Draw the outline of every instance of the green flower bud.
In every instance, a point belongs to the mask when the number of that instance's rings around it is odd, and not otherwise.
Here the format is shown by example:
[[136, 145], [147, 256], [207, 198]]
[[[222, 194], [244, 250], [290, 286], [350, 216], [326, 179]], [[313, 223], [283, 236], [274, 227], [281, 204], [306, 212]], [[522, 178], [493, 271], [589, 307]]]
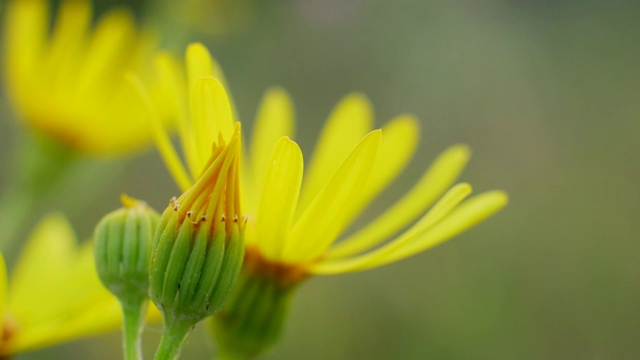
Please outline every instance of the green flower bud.
[[95, 231], [95, 260], [97, 272], [103, 284], [120, 300], [129, 303], [148, 299], [148, 289], [149, 265], [151, 254], [151, 243], [160, 218], [158, 214], [144, 203], [123, 195], [121, 199], [124, 207], [107, 214], [98, 224]]
[[163, 339], [155, 359], [175, 359], [190, 331], [197, 322], [215, 313], [225, 301], [238, 276], [244, 256], [244, 238], [245, 220], [240, 214], [239, 179], [240, 134], [239, 126], [227, 147], [221, 139], [219, 146], [215, 146], [206, 168], [194, 185], [177, 199], [172, 199], [163, 214], [153, 245], [154, 249], [150, 271], [150, 297], [163, 314], [164, 326]]
[[95, 261], [97, 272], [101, 281], [119, 300], [123, 309], [124, 321], [124, 330], [123, 334], [125, 359], [130, 360], [140, 359], [140, 335], [144, 322], [144, 316], [148, 301], [149, 264], [151, 255], [151, 244], [160, 218], [158, 214], [144, 203], [122, 195], [121, 200], [124, 207], [108, 214], [100, 221], [95, 230]]

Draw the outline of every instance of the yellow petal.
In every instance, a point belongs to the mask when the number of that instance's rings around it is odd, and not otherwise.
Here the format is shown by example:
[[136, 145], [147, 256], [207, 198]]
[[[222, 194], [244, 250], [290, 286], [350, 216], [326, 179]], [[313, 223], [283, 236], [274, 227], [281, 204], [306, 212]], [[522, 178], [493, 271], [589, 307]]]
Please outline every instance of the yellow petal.
[[[294, 129], [294, 110], [292, 102], [289, 96], [283, 88], [272, 88], [266, 92], [264, 96], [257, 114], [251, 145], [251, 185], [254, 189], [259, 190], [263, 188], [267, 169], [270, 165], [269, 159], [275, 144], [284, 136], [293, 137]], [[249, 201], [250, 205], [249, 212], [253, 213], [260, 198], [254, 194], [253, 204]]]
[[405, 168], [409, 160], [413, 155], [417, 146], [419, 137], [419, 125], [416, 118], [410, 115], [403, 115], [395, 118], [382, 128], [383, 137], [377, 157], [370, 176], [367, 182], [361, 199], [353, 208], [352, 213], [346, 215], [347, 223], [351, 223], [358, 215], [362, 210], [366, 206], [392, 181], [396, 178], [401, 171]]
[[[337, 260], [318, 264], [310, 269], [310, 273], [321, 274], [334, 274], [352, 271], [359, 271], [364, 270], [398, 261], [426, 250], [452, 238], [486, 219], [504, 207], [508, 201], [507, 195], [501, 191], [492, 191], [477, 196], [473, 198], [456, 208], [453, 212], [423, 233], [416, 231], [408, 231], [406, 237], [401, 236], [398, 240], [402, 242], [401, 247], [396, 244], [390, 244], [371, 253], [351, 259]], [[386, 250], [395, 250], [390, 252]]]
[[[12, 273], [9, 288], [9, 310], [22, 326], [28, 327], [53, 317], [61, 306], [65, 306], [63, 297], [65, 289], [61, 289], [59, 285], [67, 283], [67, 278], [70, 274], [69, 264], [73, 263], [76, 252], [75, 246], [76, 240], [70, 225], [63, 216], [54, 214], [46, 217], [38, 224], [25, 246], [21, 256]], [[45, 293], [47, 297], [47, 306], [42, 306], [42, 297]]]
[[91, 17], [91, 7], [88, 1], [80, 0], [65, 0], [60, 5], [51, 40], [51, 44], [45, 66], [45, 74], [46, 82], [50, 88], [50, 94], [62, 99], [70, 97], [70, 93], [76, 84], [78, 67], [81, 60], [79, 54], [84, 44], [86, 33]]
[[358, 201], [365, 183], [371, 171], [381, 139], [381, 131], [376, 129], [363, 138], [335, 174], [307, 208], [296, 223], [287, 237], [283, 257], [283, 262], [297, 263], [310, 261], [319, 256], [328, 248], [344, 228], [345, 224], [345, 214], [349, 213], [354, 203]]
[[223, 137], [226, 141], [230, 140], [232, 134], [233, 126], [229, 101], [225, 90], [218, 80], [212, 77], [198, 78], [195, 83], [191, 97], [191, 109], [192, 129], [193, 133], [190, 137], [195, 144], [200, 171], [204, 170], [203, 168], [211, 155], [212, 144], [217, 140], [219, 133], [222, 133]]
[[303, 157], [298, 145], [284, 136], [279, 140], [274, 148], [268, 161], [268, 167], [261, 200], [256, 219], [255, 230], [259, 237], [252, 243], [247, 244], [257, 246], [261, 251], [262, 255], [271, 260], [278, 260], [287, 234], [291, 226], [299, 194], [303, 171]]
[[370, 104], [364, 95], [355, 93], [344, 97], [333, 111], [323, 129], [315, 149], [304, 180], [298, 210], [299, 215], [305, 209], [341, 165], [361, 139], [370, 131], [373, 117]]
[[[7, 309], [7, 272], [4, 257], [0, 253], [0, 319], [3, 319]], [[0, 326], [0, 338], [2, 338], [4, 328]]]
[[436, 224], [446, 216], [461, 202], [470, 195], [472, 190], [469, 184], [463, 183], [455, 186], [448, 191], [434, 206], [430, 211], [426, 214], [415, 224], [397, 238], [383, 246], [365, 254], [351, 258], [325, 261], [317, 264], [311, 268], [311, 272], [319, 274], [334, 274], [358, 270], [364, 268], [367, 264], [378, 263], [382, 259], [409, 243], [418, 235], [423, 233]]
[[153, 137], [159, 152], [163, 158], [166, 165], [177, 184], [183, 191], [188, 190], [193, 183], [179, 157], [172, 144], [167, 130], [158, 115], [154, 105], [140, 79], [133, 74], [129, 74], [127, 78], [129, 86], [135, 90], [137, 95], [144, 105], [149, 119], [149, 125], [152, 131]]
[[372, 267], [379, 266], [400, 260], [424, 251], [441, 243], [461, 233], [483, 221], [506, 206], [508, 202], [508, 197], [506, 193], [502, 191], [491, 191], [474, 197], [461, 205], [447, 217], [427, 232], [408, 245], [399, 249], [378, 264], [371, 264]]
[[[115, 329], [121, 325], [121, 313], [120, 306], [116, 298], [103, 287], [98, 278], [94, 265], [92, 243], [85, 244], [67, 265], [69, 271], [63, 282], [57, 282], [58, 291], [52, 294], [48, 294], [46, 306], [52, 309], [51, 315], [28, 325], [20, 323], [21, 329], [11, 347], [14, 352], [31, 349], [80, 338]], [[49, 301], [51, 297], [56, 299], [54, 307]], [[42, 307], [42, 297], [39, 299]], [[48, 269], [41, 269], [46, 273]]]
[[[90, 39], [88, 48], [82, 63], [82, 67], [78, 71], [79, 82], [76, 91], [79, 97], [76, 101], [85, 101], [89, 103], [96, 101], [96, 97], [105, 96], [113, 92], [115, 88], [112, 86], [120, 80], [113, 75], [119, 75], [126, 64], [136, 38], [135, 34], [134, 21], [130, 13], [121, 9], [117, 9], [109, 12], [100, 19]], [[96, 94], [97, 88], [105, 93]]]
[[215, 61], [206, 47], [200, 43], [190, 43], [187, 48], [185, 58], [187, 70], [188, 82], [189, 86], [193, 86], [195, 84], [196, 80], [202, 77], [213, 77], [217, 79], [225, 86], [226, 84], [223, 73], [219, 65]]
[[[219, 81], [225, 89], [228, 89], [228, 84], [221, 67], [211, 55], [207, 48], [202, 43], [192, 43], [187, 47], [186, 56], [186, 61], [188, 86], [191, 91], [198, 78], [205, 77], [213, 77]], [[237, 120], [237, 112], [231, 96], [229, 96], [229, 100], [231, 111], [233, 121]]]
[[23, 1], [13, 1], [6, 3], [6, 13], [3, 17], [5, 21], [5, 37], [4, 56], [6, 56], [5, 65], [5, 75], [9, 85], [8, 91], [21, 108], [25, 106], [24, 102], [28, 101], [29, 88], [33, 85], [33, 81], [41, 71], [40, 66], [47, 34], [49, 16], [48, 11], [48, 2], [43, 0], [25, 0]]
[[453, 184], [468, 162], [470, 151], [466, 146], [458, 145], [450, 148], [441, 154], [413, 188], [391, 207], [366, 226], [353, 235], [333, 247], [327, 254], [327, 258], [339, 258], [349, 256], [361, 252], [382, 242], [416, 219], [421, 214]]

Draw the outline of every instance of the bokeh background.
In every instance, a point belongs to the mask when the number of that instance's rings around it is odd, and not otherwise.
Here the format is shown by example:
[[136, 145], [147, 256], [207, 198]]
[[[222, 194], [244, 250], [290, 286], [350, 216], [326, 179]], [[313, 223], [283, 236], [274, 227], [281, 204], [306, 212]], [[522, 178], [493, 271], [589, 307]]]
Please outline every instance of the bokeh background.
[[[295, 101], [298, 121], [297, 139], [308, 159], [323, 121], [337, 101], [349, 91], [365, 91], [375, 106], [378, 126], [397, 114], [411, 112], [421, 119], [422, 143], [408, 170], [360, 219], [357, 226], [381, 211], [408, 188], [441, 150], [454, 143], [468, 143], [474, 151], [472, 162], [462, 177], [480, 191], [498, 188], [508, 191], [512, 200], [507, 209], [475, 229], [439, 247], [401, 263], [361, 273], [312, 279], [300, 289], [282, 342], [266, 359], [640, 359], [640, 121], [640, 2], [494, 0], [490, 1], [355, 0], [241, 1], [204, 0], [131, 2], [118, 2], [133, 7], [141, 20], [160, 29], [166, 46], [180, 55], [188, 41], [203, 41], [222, 64], [249, 137], [255, 109], [265, 89], [275, 84], [287, 88]], [[45, 210], [63, 211], [72, 221], [81, 239], [88, 239], [100, 216], [117, 207], [119, 194], [125, 192], [161, 209], [177, 191], [156, 152], [151, 149], [125, 161], [85, 159], [78, 166], [96, 169], [64, 186], [31, 221], [34, 225]], [[21, 359], [109, 359], [121, 357], [119, 333], [24, 354]], [[15, 168], [24, 127], [15, 119], [3, 95], [0, 126], [0, 186], [6, 186]], [[205, 359], [212, 350], [201, 328], [192, 337], [182, 358]], [[150, 358], [159, 339], [159, 325], [145, 332], [146, 355]], [[100, 1], [97, 9], [109, 8], [112, 2]]]

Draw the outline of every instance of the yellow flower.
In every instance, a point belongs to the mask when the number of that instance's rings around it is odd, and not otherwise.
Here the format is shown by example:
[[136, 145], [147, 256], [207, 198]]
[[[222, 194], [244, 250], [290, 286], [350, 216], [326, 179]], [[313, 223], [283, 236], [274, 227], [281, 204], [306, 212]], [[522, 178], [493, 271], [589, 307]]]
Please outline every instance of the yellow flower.
[[[422, 252], [451, 238], [489, 217], [507, 204], [507, 195], [501, 191], [486, 192], [465, 201], [471, 193], [471, 186], [465, 183], [453, 185], [469, 159], [469, 149], [462, 145], [453, 146], [444, 152], [404, 196], [370, 223], [349, 236], [342, 235], [370, 202], [399, 175], [415, 152], [419, 133], [417, 120], [412, 115], [401, 115], [388, 122], [382, 129], [372, 130], [372, 109], [366, 98], [359, 94], [349, 94], [335, 108], [323, 130], [307, 170], [303, 178], [303, 156], [297, 144], [292, 139], [295, 126], [293, 104], [284, 90], [277, 88], [267, 92], [259, 109], [251, 145], [242, 163], [244, 206], [249, 219], [245, 239], [245, 258], [238, 282], [223, 308], [209, 323], [219, 347], [219, 356], [223, 359], [251, 358], [265, 351], [277, 341], [285, 320], [290, 300], [298, 284], [310, 275], [333, 274], [364, 270], [395, 262]], [[176, 114], [185, 162], [181, 161], [158, 117], [153, 115], [157, 145], [178, 185], [186, 190], [205, 168], [216, 133], [228, 140], [236, 117], [223, 85], [222, 73], [203, 45], [193, 43], [186, 52], [187, 84], [183, 84], [178, 67], [165, 55], [159, 58], [157, 64], [165, 90], [164, 104]]]
[[8, 93], [18, 115], [36, 131], [41, 132], [78, 151], [96, 155], [121, 155], [139, 148], [151, 141], [143, 107], [134, 95], [133, 89], [125, 79], [124, 73], [130, 69], [139, 69], [153, 48], [152, 36], [136, 31], [132, 15], [121, 9], [112, 10], [97, 20], [95, 28], [91, 29], [92, 13], [89, 0], [64, 0], [60, 5], [51, 35], [49, 32], [49, 5], [47, 0], [13, 0], [7, 4], [5, 20], [5, 67], [4, 71]]
[[[367, 269], [397, 261], [421, 252], [447, 240], [483, 220], [506, 205], [507, 197], [503, 191], [490, 191], [463, 202], [471, 193], [470, 185], [463, 183], [453, 186], [469, 159], [469, 149], [463, 145], [453, 146], [440, 155], [412, 189], [380, 216], [350, 236], [341, 238], [343, 232], [372, 200], [397, 177], [415, 152], [419, 132], [417, 119], [410, 115], [401, 115], [388, 122], [382, 129], [372, 130], [372, 109], [366, 98], [359, 94], [349, 94], [335, 108], [323, 130], [303, 180], [303, 157], [298, 145], [290, 139], [294, 131], [294, 112], [292, 102], [284, 90], [276, 88], [267, 92], [259, 109], [250, 149], [243, 164], [243, 190], [249, 222], [246, 239], [247, 255], [290, 268], [296, 278], [311, 274], [333, 274]], [[223, 86], [222, 72], [203, 45], [191, 44], [186, 52], [187, 86], [180, 86], [180, 74], [168, 57], [163, 56], [157, 61], [167, 89], [174, 89], [174, 110], [180, 114], [178, 123], [186, 166], [181, 161], [159, 121], [155, 122], [158, 147], [178, 184], [185, 190], [203, 169], [218, 131], [226, 138], [230, 136], [235, 116], [231, 104]], [[181, 91], [188, 88], [190, 117], [186, 115], [186, 102]]]
[[[92, 248], [90, 242], [85, 246], [78, 247], [73, 231], [65, 218], [60, 215], [48, 215], [35, 229], [25, 247], [7, 283], [5, 263], [0, 255], [0, 319], [2, 319], [2, 333], [0, 344], [0, 357], [114, 330], [121, 326], [122, 316], [118, 301], [101, 284], [95, 271]], [[157, 321], [160, 315], [154, 308], [152, 317]]]

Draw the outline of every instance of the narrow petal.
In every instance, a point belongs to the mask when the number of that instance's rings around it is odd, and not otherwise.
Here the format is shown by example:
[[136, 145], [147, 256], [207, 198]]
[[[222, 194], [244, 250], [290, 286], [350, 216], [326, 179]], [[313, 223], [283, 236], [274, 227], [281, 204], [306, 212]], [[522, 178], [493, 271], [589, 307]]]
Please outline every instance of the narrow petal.
[[218, 80], [212, 77], [206, 77], [197, 79], [191, 95], [191, 116], [193, 123], [190, 139], [196, 143], [196, 152], [201, 171], [211, 155], [211, 149], [212, 145], [217, 139], [218, 134], [222, 133], [224, 140], [229, 141], [233, 132], [233, 124], [229, 100], [225, 90]]
[[91, 7], [88, 1], [82, 0], [65, 0], [60, 5], [57, 18], [51, 39], [51, 43], [45, 66], [46, 83], [52, 88], [51, 95], [55, 95], [63, 99], [70, 96], [70, 92], [73, 88], [76, 82], [77, 76], [77, 70], [80, 64], [80, 58], [79, 54], [84, 44], [87, 29], [91, 19]]
[[[40, 322], [44, 322], [53, 317], [60, 308], [66, 306], [57, 294], [61, 294], [60, 284], [64, 284], [68, 276], [72, 275], [69, 266], [73, 261], [76, 254], [76, 240], [72, 228], [66, 219], [60, 215], [50, 215], [42, 220], [31, 235], [13, 271], [9, 285], [10, 298], [8, 304], [11, 313], [22, 326], [27, 327]], [[46, 307], [42, 306], [42, 294], [49, 294]]]
[[[99, 280], [95, 268], [91, 243], [86, 243], [82, 248], [77, 250], [69, 263], [65, 264], [68, 269], [68, 274], [56, 283], [57, 291], [47, 298], [49, 308], [53, 305], [49, 303], [53, 298], [53, 303], [58, 305], [51, 308], [52, 312], [48, 318], [40, 318], [37, 322], [22, 327], [11, 349], [16, 352], [36, 348], [93, 335], [118, 328], [121, 323], [121, 310], [118, 302], [114, 296], [106, 290]], [[48, 273], [46, 268], [41, 270]]]
[[[8, 300], [7, 295], [7, 290], [8, 284], [7, 277], [7, 273], [5, 261], [3, 256], [0, 252], [0, 319], [3, 319], [7, 309], [7, 304]], [[0, 338], [2, 338], [4, 328], [0, 326]]]
[[187, 97], [186, 81], [181, 67], [173, 57], [167, 53], [160, 53], [155, 56], [154, 62], [158, 84], [158, 92], [154, 100], [158, 113], [169, 117], [168, 122], [174, 125], [178, 130], [181, 144], [186, 165], [192, 178], [196, 178], [202, 170], [202, 164], [200, 164], [196, 152], [195, 141], [190, 137], [193, 132], [192, 124], [189, 120]]
[[193, 183], [173, 146], [169, 136], [167, 130], [156, 112], [155, 107], [147, 92], [139, 78], [130, 73], [127, 79], [131, 87], [135, 89], [137, 94], [145, 105], [149, 121], [149, 125], [152, 130], [153, 137], [159, 152], [163, 158], [166, 165], [178, 186], [184, 191], [190, 188]]
[[191, 43], [187, 48], [185, 57], [189, 87], [195, 85], [196, 80], [202, 77], [213, 77], [217, 79], [225, 86], [226, 85], [223, 73], [217, 62], [215, 62], [207, 48], [202, 43]]
[[419, 138], [419, 125], [417, 119], [410, 115], [403, 115], [395, 118], [382, 128], [383, 137], [377, 157], [370, 176], [364, 189], [362, 198], [353, 208], [353, 212], [346, 215], [347, 223], [351, 223], [358, 215], [389, 183], [395, 179], [398, 175], [406, 166], [409, 160], [414, 155]]
[[470, 155], [469, 149], [461, 144], [450, 148], [441, 154], [413, 188], [391, 207], [362, 229], [350, 237], [335, 245], [327, 254], [327, 258], [339, 258], [349, 256], [360, 252], [379, 244], [413, 221], [431, 205], [455, 182], [467, 163]]
[[387, 256], [413, 240], [417, 234], [421, 234], [436, 224], [445, 217], [459, 204], [470, 195], [472, 190], [469, 184], [463, 183], [455, 186], [448, 191], [434, 206], [430, 211], [426, 214], [415, 224], [397, 238], [385, 245], [370, 252], [351, 258], [325, 261], [317, 264], [311, 270], [312, 272], [325, 274], [333, 274], [358, 270], [368, 264], [378, 262], [383, 258]]
[[424, 232], [415, 231], [410, 233], [407, 239], [402, 239], [402, 246], [395, 246], [395, 251], [385, 252], [382, 247], [379, 255], [376, 250], [367, 261], [360, 261], [356, 266], [341, 264], [339, 260], [333, 263], [321, 264], [313, 271], [326, 274], [349, 271], [359, 271], [381, 266], [398, 261], [425, 251], [448, 240], [485, 220], [506, 206], [508, 202], [508, 196], [502, 191], [490, 191], [474, 197], [461, 205], [439, 222]]
[[24, 106], [21, 102], [30, 101], [26, 97], [29, 87], [33, 85], [31, 80], [35, 79], [40, 72], [39, 65], [44, 52], [44, 48], [47, 34], [49, 16], [48, 11], [48, 2], [43, 0], [26, 0], [22, 1], [13, 1], [6, 3], [6, 13], [3, 17], [5, 21], [5, 28], [4, 53], [6, 57], [4, 73], [9, 84], [8, 90], [13, 98]]
[[[211, 55], [208, 49], [202, 43], [192, 43], [187, 47], [186, 56], [187, 77], [189, 89], [191, 89], [197, 80], [202, 77], [213, 77], [219, 81], [225, 89], [229, 89], [224, 73], [221, 67], [215, 59]], [[231, 109], [232, 119], [237, 120], [237, 112], [232, 98], [229, 94], [229, 100]]]
[[[78, 77], [79, 81], [76, 90], [78, 97], [77, 101], [87, 99], [88, 102], [95, 101], [95, 97], [105, 96], [114, 90], [113, 86], [117, 79], [114, 75], [120, 73], [126, 64], [136, 38], [135, 33], [134, 21], [130, 13], [122, 9], [117, 9], [109, 12], [100, 19], [90, 39], [86, 55], [82, 62], [83, 66], [78, 71]], [[105, 92], [101, 94], [95, 94], [96, 84]]]
[[261, 251], [262, 255], [272, 260], [277, 260], [281, 253], [286, 236], [291, 226], [299, 194], [303, 171], [303, 157], [298, 145], [284, 136], [277, 143], [268, 162], [268, 167], [256, 220], [255, 228], [260, 237], [251, 244], [257, 246]]
[[399, 249], [378, 264], [371, 264], [371, 267], [379, 266], [400, 260], [424, 251], [441, 243], [467, 230], [488, 218], [506, 206], [508, 202], [508, 197], [506, 193], [502, 191], [493, 191], [478, 195], [461, 205], [447, 217], [440, 222], [430, 230], [424, 234], [418, 237], [411, 243]]
[[299, 215], [309, 205], [316, 195], [333, 175], [358, 143], [371, 129], [373, 119], [371, 105], [364, 95], [355, 93], [347, 96], [337, 105], [323, 129], [315, 149], [304, 180], [298, 210]]
[[370, 174], [381, 139], [381, 130], [375, 130], [365, 136], [326, 185], [320, 192], [300, 217], [287, 237], [283, 258], [283, 262], [307, 262], [321, 255], [332, 243], [344, 228], [345, 224], [345, 214], [349, 213], [353, 204], [357, 202], [361, 194], [363, 186]]
[[[272, 88], [265, 93], [256, 117], [256, 121], [250, 149], [251, 153], [250, 162], [251, 163], [252, 185], [254, 189], [258, 190], [263, 188], [267, 169], [270, 165], [269, 159], [275, 144], [284, 136], [293, 137], [294, 127], [294, 111], [293, 104], [289, 96], [283, 88]], [[254, 203], [260, 199], [255, 195]], [[252, 205], [250, 212], [256, 208]]]

